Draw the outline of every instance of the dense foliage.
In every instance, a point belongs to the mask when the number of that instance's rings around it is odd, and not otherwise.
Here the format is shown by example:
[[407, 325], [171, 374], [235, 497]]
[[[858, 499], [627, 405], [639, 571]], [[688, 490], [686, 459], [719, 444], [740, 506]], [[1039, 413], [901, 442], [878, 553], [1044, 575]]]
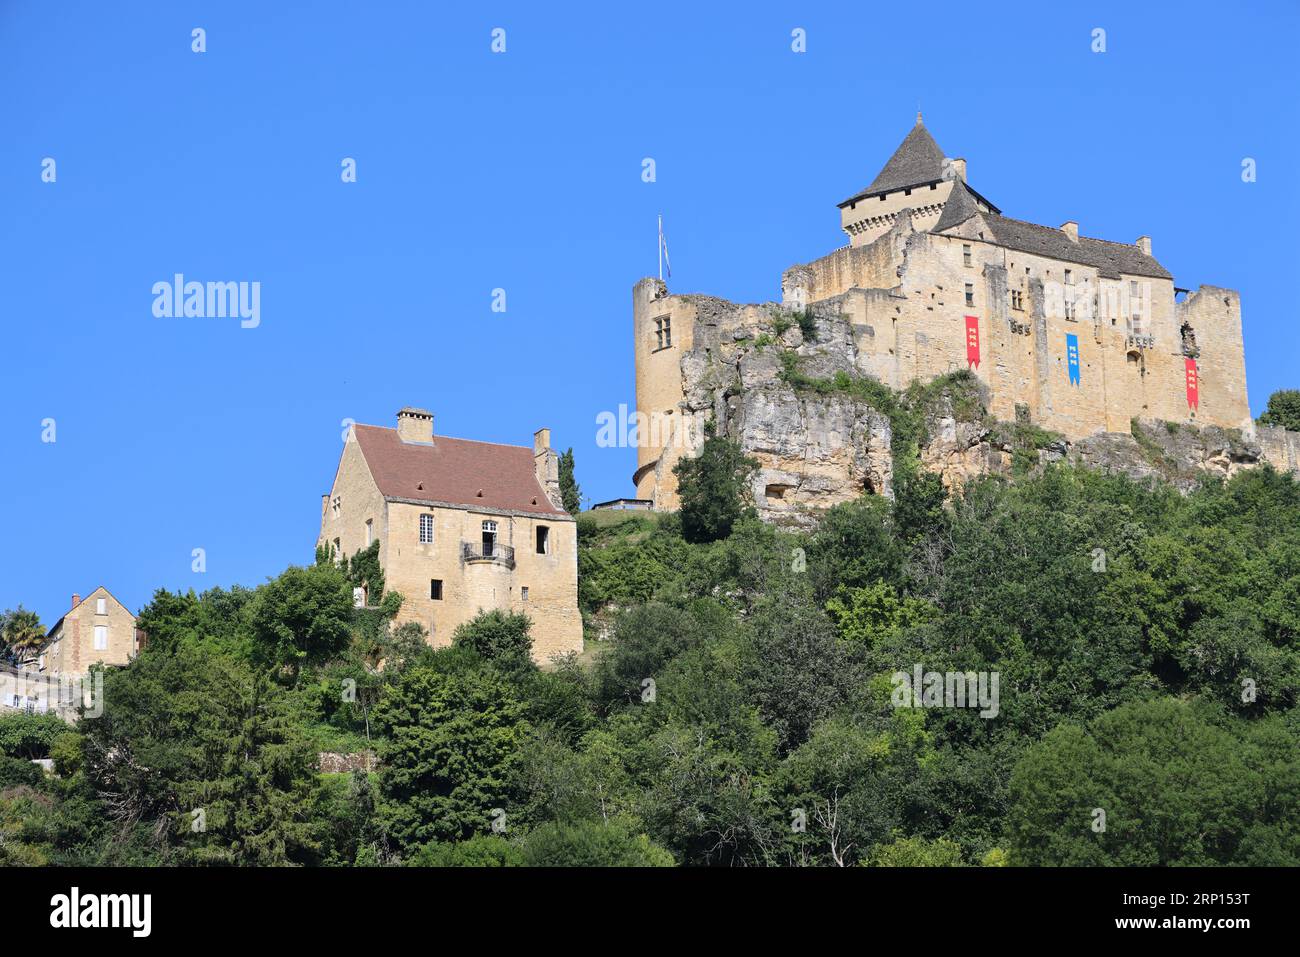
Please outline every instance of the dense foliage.
[[747, 478], [757, 469], [757, 461], [745, 456], [737, 444], [716, 434], [711, 423], [706, 428], [705, 440], [695, 457], [682, 457], [673, 469], [678, 482], [682, 536], [690, 543], [711, 542], [728, 536], [736, 522], [746, 513], [745, 498]]
[[1258, 419], [1259, 424], [1269, 426], [1279, 426], [1292, 431], [1300, 431], [1300, 390], [1290, 389], [1276, 391], [1270, 395], [1265, 412]]
[[[139, 618], [151, 641], [135, 663], [107, 672], [103, 713], [70, 727], [33, 715], [0, 720], [0, 864], [399, 864], [446, 866], [1300, 864], [1300, 485], [1266, 468], [1185, 494], [1063, 466], [1014, 481], [983, 479], [948, 501], [918, 472], [892, 501], [872, 495], [831, 509], [810, 532], [781, 531], [744, 514], [741, 456], [721, 442], [694, 472], [699, 510], [679, 515], [583, 515], [579, 520], [580, 605], [592, 628], [584, 656], [535, 665], [528, 618], [500, 612], [482, 614], [435, 651], [418, 625], [394, 626], [395, 599], [353, 609], [350, 592], [358, 578], [378, 584], [365, 558], [293, 569], [255, 589], [157, 595]], [[898, 675], [928, 672], [997, 676], [996, 708], [939, 700], [899, 701]], [[320, 751], [376, 754], [376, 771], [321, 774]], [[33, 772], [36, 757], [53, 757], [58, 776]]]

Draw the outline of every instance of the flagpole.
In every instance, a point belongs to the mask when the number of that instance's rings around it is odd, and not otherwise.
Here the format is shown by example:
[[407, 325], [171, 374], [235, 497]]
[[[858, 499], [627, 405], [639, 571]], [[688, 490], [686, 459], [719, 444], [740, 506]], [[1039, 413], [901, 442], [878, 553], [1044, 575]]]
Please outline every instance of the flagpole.
[[659, 266], [658, 277], [661, 282], [663, 278], [663, 245], [662, 222], [662, 215], [658, 215], [658, 254]]

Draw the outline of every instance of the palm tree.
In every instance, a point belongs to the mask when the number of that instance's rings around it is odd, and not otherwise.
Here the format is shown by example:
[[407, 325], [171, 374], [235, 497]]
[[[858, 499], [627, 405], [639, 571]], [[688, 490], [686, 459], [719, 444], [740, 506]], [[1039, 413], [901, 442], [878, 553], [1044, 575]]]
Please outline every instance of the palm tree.
[[3, 645], [7, 654], [11, 655], [17, 660], [21, 660], [44, 643], [45, 631], [36, 612], [26, 610], [20, 605], [16, 611], [8, 611], [3, 618], [3, 627], [0, 631], [0, 641]]

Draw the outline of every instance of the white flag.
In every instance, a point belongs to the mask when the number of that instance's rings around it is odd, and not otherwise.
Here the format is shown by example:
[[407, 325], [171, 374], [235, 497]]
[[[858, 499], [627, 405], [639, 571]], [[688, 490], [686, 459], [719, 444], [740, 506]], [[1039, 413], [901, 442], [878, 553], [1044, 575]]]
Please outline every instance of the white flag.
[[[659, 241], [662, 261], [667, 270], [668, 277], [671, 278], [671, 267], [666, 239], [662, 226], [662, 215], [659, 218]], [[662, 279], [662, 269], [660, 278]]]

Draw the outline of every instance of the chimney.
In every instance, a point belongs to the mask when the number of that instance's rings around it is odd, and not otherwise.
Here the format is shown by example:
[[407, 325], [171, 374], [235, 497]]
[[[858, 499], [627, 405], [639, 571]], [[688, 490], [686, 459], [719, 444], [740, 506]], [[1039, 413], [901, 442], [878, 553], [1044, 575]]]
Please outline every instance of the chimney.
[[1136, 244], [1143, 254], [1147, 256], [1152, 256], [1152, 251], [1151, 238], [1148, 236], [1142, 236], [1137, 239]]
[[434, 418], [432, 413], [426, 410], [412, 407], [407, 407], [400, 410], [397, 414], [397, 429], [399, 437], [402, 442], [432, 444]]
[[1078, 230], [1078, 223], [1074, 221], [1067, 221], [1060, 228], [1072, 241], [1077, 243], [1079, 239]]
[[966, 182], [966, 160], [963, 158], [956, 158], [944, 157], [942, 162], [941, 173], [942, 179], [946, 180]]
[[952, 162], [956, 173], [963, 184], [967, 181], [966, 161], [965, 158], [954, 158]]
[[71, 610], [76, 608], [79, 604], [81, 600], [79, 595], [74, 593], [71, 598]]
[[551, 503], [557, 508], [563, 507], [560, 491], [558, 470], [559, 462], [557, 453], [550, 447], [550, 428], [541, 428], [534, 433], [534, 449], [535, 471], [537, 481], [542, 487]]

